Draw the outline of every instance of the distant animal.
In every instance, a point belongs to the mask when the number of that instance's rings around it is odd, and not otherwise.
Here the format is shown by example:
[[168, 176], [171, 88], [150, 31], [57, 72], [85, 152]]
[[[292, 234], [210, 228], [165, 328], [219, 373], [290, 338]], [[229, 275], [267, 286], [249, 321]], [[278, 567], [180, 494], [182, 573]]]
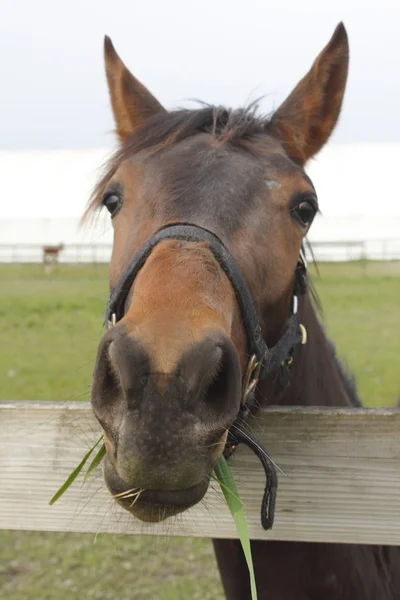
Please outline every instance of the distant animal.
[[[89, 211], [104, 207], [111, 213], [115, 242], [110, 267], [111, 293], [107, 313], [110, 328], [101, 339], [94, 369], [91, 402], [96, 416], [103, 429], [106, 447], [104, 474], [107, 486], [120, 504], [143, 521], [159, 521], [189, 508], [204, 498], [215, 462], [246, 428], [246, 415], [270, 404], [314, 406], [359, 406], [355, 389], [338, 362], [314, 308], [301, 247], [318, 209], [316, 189], [303, 168], [327, 141], [339, 117], [347, 78], [349, 54], [348, 37], [341, 23], [326, 46], [283, 104], [268, 119], [259, 115], [255, 106], [237, 110], [204, 105], [194, 110], [167, 111], [125, 67], [108, 37], [105, 41], [106, 74], [120, 146], [94, 192]], [[400, 549], [396, 547], [267, 541], [251, 542], [259, 600], [400, 600]], [[247, 600], [251, 597], [246, 564], [239, 540], [213, 540], [227, 600]], [[209, 65], [223, 69], [224, 59]]]
[[64, 248], [64, 244], [60, 244], [55, 246], [53, 245], [46, 245], [42, 247], [43, 255], [43, 263], [45, 266], [45, 271], [49, 273], [54, 265], [58, 264], [59, 260], [59, 256], [61, 252]]

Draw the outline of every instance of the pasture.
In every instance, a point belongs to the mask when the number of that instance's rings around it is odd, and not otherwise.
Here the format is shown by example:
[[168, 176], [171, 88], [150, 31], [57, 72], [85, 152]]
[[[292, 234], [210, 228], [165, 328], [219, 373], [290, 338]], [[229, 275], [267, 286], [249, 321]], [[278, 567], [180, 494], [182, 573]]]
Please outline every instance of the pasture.
[[[223, 597], [210, 543], [205, 540], [148, 538], [121, 536], [99, 536], [76, 534], [49, 534], [2, 531], [0, 535], [0, 597], [9, 600], [32, 598], [51, 600], [66, 598], [73, 600], [84, 597], [103, 599], [112, 598], [170, 600], [203, 598], [217, 600]], [[41, 266], [2, 266], [0, 270], [0, 314], [2, 318], [2, 343], [0, 347], [0, 395], [2, 399], [55, 400], [87, 400], [96, 347], [102, 328], [102, 316], [107, 297], [107, 267], [60, 266], [51, 276], [45, 276]], [[324, 309], [324, 319], [329, 333], [336, 343], [339, 355], [345, 358], [357, 378], [360, 395], [366, 406], [391, 406], [400, 393], [400, 377], [398, 369], [400, 312], [398, 306], [400, 294], [400, 263], [395, 263], [320, 264], [320, 276], [313, 278]]]

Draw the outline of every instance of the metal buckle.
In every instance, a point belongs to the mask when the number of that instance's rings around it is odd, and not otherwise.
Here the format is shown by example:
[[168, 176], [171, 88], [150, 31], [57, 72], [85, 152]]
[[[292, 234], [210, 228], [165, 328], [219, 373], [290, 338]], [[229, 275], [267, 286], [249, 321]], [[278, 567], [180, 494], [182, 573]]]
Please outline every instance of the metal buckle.
[[301, 344], [304, 345], [307, 343], [307, 331], [304, 325], [303, 324], [299, 324], [299, 326], [301, 337]]
[[108, 320], [107, 324], [107, 328], [108, 330], [115, 326], [117, 322], [116, 315], [114, 312], [111, 317], [111, 320]]
[[294, 315], [297, 313], [298, 309], [298, 298], [296, 294], [293, 295], [292, 304], [292, 314]]
[[249, 395], [255, 388], [258, 382], [261, 369], [261, 362], [258, 362], [256, 355], [253, 355], [249, 362], [243, 382], [242, 394], [241, 405], [243, 406], [246, 402]]

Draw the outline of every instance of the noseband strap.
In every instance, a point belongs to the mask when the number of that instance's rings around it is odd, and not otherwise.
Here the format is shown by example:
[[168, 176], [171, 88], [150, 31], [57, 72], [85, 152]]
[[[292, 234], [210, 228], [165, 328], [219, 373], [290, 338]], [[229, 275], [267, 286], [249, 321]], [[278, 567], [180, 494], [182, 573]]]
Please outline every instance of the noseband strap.
[[133, 258], [115, 287], [111, 293], [105, 314], [106, 322], [111, 320], [114, 313], [118, 322], [123, 316], [125, 303], [131, 287], [139, 271], [144, 265], [146, 260], [156, 245], [165, 240], [179, 240], [189, 242], [206, 242], [214, 257], [227, 276], [235, 292], [247, 338], [248, 350], [251, 356], [255, 355], [265, 369], [270, 356], [268, 348], [261, 335], [261, 330], [250, 292], [238, 266], [219, 238], [211, 232], [201, 227], [188, 224], [175, 224], [164, 227], [157, 232], [147, 241]]
[[271, 376], [275, 383], [275, 393], [279, 394], [289, 385], [294, 360], [301, 346], [306, 343], [306, 330], [300, 322], [300, 317], [297, 308], [297, 295], [305, 293], [307, 284], [305, 259], [302, 252], [296, 270], [292, 312], [288, 318], [285, 330], [278, 342], [272, 348], [268, 347], [262, 336], [262, 331], [249, 289], [237, 264], [221, 240], [213, 232], [196, 225], [179, 223], [165, 226], [156, 232], [141, 248], [134, 256], [126, 268], [110, 295], [105, 314], [105, 324], [115, 325], [124, 315], [126, 302], [132, 285], [138, 273], [155, 247], [164, 240], [179, 240], [189, 242], [202, 242], [207, 244], [214, 257], [227, 276], [234, 290], [247, 340], [247, 348], [251, 358], [243, 382], [242, 402], [238, 416], [229, 431], [224, 455], [228, 458], [240, 442], [248, 445], [261, 461], [266, 475], [266, 483], [261, 510], [261, 522], [264, 529], [270, 529], [273, 523], [277, 484], [277, 478], [274, 464], [264, 449], [251, 435], [240, 428], [248, 415], [258, 381], [267, 376]]
[[191, 242], [202, 242], [207, 244], [214, 257], [227, 276], [234, 290], [240, 311], [244, 330], [246, 334], [248, 351], [250, 356], [255, 356], [260, 366], [258, 380], [271, 373], [275, 373], [278, 393], [283, 390], [282, 386], [286, 377], [282, 377], [282, 368], [286, 369], [286, 363], [290, 364], [296, 349], [301, 343], [300, 322], [297, 310], [289, 317], [286, 330], [276, 345], [269, 349], [263, 338], [261, 329], [250, 291], [237, 264], [220, 239], [212, 232], [204, 228], [189, 224], [174, 224], [165, 226], [156, 232], [141, 248], [134, 256], [126, 268], [117, 284], [111, 292], [107, 306], [105, 316], [105, 323], [118, 322], [123, 316], [126, 301], [131, 287], [138, 273], [155, 247], [161, 242], [169, 239]]

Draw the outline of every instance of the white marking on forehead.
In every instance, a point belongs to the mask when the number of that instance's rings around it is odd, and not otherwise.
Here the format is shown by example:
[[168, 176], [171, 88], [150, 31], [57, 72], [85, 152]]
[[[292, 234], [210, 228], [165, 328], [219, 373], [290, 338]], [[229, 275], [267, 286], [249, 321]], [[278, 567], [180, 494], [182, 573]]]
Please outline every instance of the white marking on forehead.
[[281, 185], [281, 184], [273, 180], [266, 180], [266, 182], [268, 189], [278, 189]]

